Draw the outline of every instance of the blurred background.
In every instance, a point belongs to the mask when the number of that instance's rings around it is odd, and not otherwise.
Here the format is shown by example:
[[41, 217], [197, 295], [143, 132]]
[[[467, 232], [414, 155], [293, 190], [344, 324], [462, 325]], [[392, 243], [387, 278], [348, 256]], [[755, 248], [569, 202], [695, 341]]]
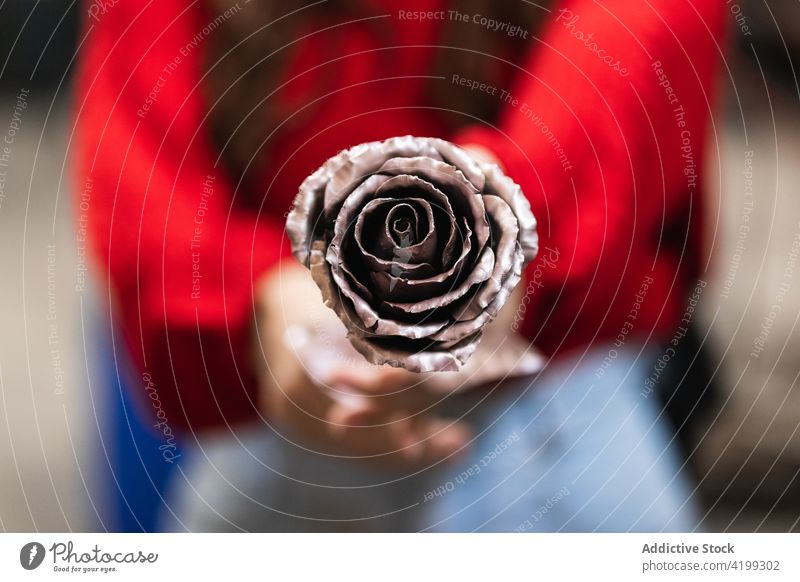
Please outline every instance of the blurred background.
[[[79, 38], [79, 8], [71, 1], [6, 0], [0, 4], [0, 131], [8, 148], [0, 151], [0, 507], [1, 531], [151, 530], [165, 480], [173, 468], [162, 460], [155, 441], [137, 421], [118, 381], [126, 372], [115, 368], [114, 338], [101, 334], [108, 298], [98, 297], [86, 277], [84, 249], [76, 212], [68, 152], [73, 135], [70, 120], [70, 75]], [[721, 142], [720, 182], [709, 189], [719, 205], [707, 225], [716, 267], [701, 298], [701, 337], [710, 343], [719, 393], [715, 407], [687, 438], [690, 461], [700, 486], [697, 493], [705, 509], [705, 528], [712, 531], [800, 531], [800, 285], [784, 272], [800, 239], [800, 91], [797, 68], [800, 57], [800, 3], [796, 0], [744, 1], [728, 3], [733, 41], [727, 63], [729, 73], [715, 121], [716, 139]], [[749, 356], [765, 332], [769, 336], [757, 360]], [[780, 314], [770, 315], [775, 303], [782, 302]]]

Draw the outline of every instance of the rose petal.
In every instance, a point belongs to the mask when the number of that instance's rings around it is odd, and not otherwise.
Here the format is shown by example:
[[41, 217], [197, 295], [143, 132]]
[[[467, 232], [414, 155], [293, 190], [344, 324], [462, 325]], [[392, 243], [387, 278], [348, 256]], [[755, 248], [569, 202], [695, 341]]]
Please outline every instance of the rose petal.
[[404, 350], [392, 345], [386, 345], [386, 340], [381, 341], [381, 338], [367, 337], [357, 334], [353, 334], [348, 336], [353, 346], [370, 362], [377, 365], [387, 364], [396, 367], [402, 367], [414, 372], [422, 373], [446, 371], [458, 371], [460, 367], [474, 352], [480, 340], [480, 334], [456, 344], [440, 348], [435, 341], [419, 340], [420, 348], [416, 351]]
[[333, 283], [329, 266], [326, 259], [323, 241], [317, 241], [313, 246], [309, 254], [309, 269], [313, 279], [320, 289], [324, 304], [333, 310], [346, 326], [348, 330], [369, 331], [363, 327], [363, 322], [350, 305], [343, 301], [340, 293]]
[[[392, 263], [409, 263], [426, 262], [434, 256], [438, 238], [435, 227], [432, 209], [428, 201], [418, 198], [395, 199], [391, 198], [376, 198], [365, 205], [356, 221], [354, 237], [360, 249], [366, 253], [367, 245], [364, 240], [364, 236], [378, 239], [376, 252], [368, 254], [379, 255], [382, 260]], [[409, 207], [415, 215], [416, 223], [412, 225], [414, 232], [411, 240], [416, 242], [403, 247], [398, 246], [388, 224], [403, 207]], [[380, 231], [376, 234], [379, 225], [373, 224], [370, 232], [364, 233], [368, 222], [382, 222]], [[385, 206], [390, 206], [390, 210], [386, 211]], [[421, 229], [426, 232], [421, 235]]]
[[[410, 324], [378, 316], [361, 296], [354, 294], [348, 284], [342, 284], [340, 277], [331, 270], [328, 260], [329, 253], [323, 253], [320, 246], [310, 252], [310, 268], [313, 278], [321, 290], [325, 305], [333, 309], [346, 325], [349, 332], [369, 335], [394, 336], [416, 339], [429, 337], [443, 328], [448, 322], [421, 322]], [[374, 322], [368, 325], [366, 321]]]
[[491, 276], [494, 265], [494, 253], [491, 248], [485, 247], [472, 271], [467, 274], [465, 280], [454, 289], [442, 295], [415, 302], [384, 302], [390, 307], [411, 314], [415, 314], [445, 306], [464, 296], [474, 285], [484, 282]]
[[372, 291], [363, 284], [353, 273], [348, 267], [345, 261], [342, 261], [339, 266], [343, 271], [349, 283], [356, 288], [359, 294], [370, 304], [374, 299]]
[[482, 168], [486, 179], [485, 194], [497, 196], [504, 200], [510, 207], [517, 220], [519, 228], [519, 241], [524, 253], [526, 264], [533, 260], [538, 252], [538, 237], [536, 229], [537, 223], [530, 206], [529, 202], [518, 185], [503, 173], [501, 169], [495, 164], [483, 164]]
[[494, 319], [511, 294], [521, 278], [524, 255], [517, 239], [518, 229], [516, 218], [508, 205], [497, 196], [485, 196], [484, 200], [492, 225], [492, 233], [499, 233], [496, 249], [497, 258], [494, 271], [490, 278], [470, 300], [465, 303], [461, 309], [453, 312], [453, 317], [458, 321], [434, 336], [438, 341], [459, 340], [480, 330]]
[[375, 173], [386, 160], [396, 157], [406, 157], [423, 156], [435, 159], [442, 159], [430, 139], [421, 139], [410, 136], [404, 136], [387, 140], [383, 142], [370, 142], [361, 147], [357, 146], [344, 152], [343, 161], [332, 173], [324, 192], [324, 206], [326, 217], [331, 220], [338, 212], [341, 205], [354, 189], [369, 175]]
[[368, 328], [374, 327], [380, 317], [369, 304], [367, 299], [353, 290], [344, 272], [339, 256], [339, 246], [329, 245], [325, 255], [325, 259], [329, 266], [331, 276], [338, 287], [340, 293], [350, 300], [356, 313], [362, 321], [364, 326]]
[[[457, 341], [481, 330], [496, 317], [500, 310], [506, 303], [517, 285], [521, 279], [522, 267], [524, 256], [519, 245], [515, 243], [518, 249], [514, 256], [512, 268], [503, 280], [500, 288], [489, 305], [472, 319], [462, 319], [433, 335], [433, 339], [444, 341]], [[466, 314], [459, 314], [459, 317], [466, 317], [475, 312], [470, 312]]]
[[[393, 249], [395, 260], [402, 262], [431, 262], [434, 258], [437, 250], [438, 240], [438, 235], [432, 209], [429, 202], [423, 199], [412, 198], [406, 200], [417, 203], [419, 209], [425, 213], [424, 227], [426, 231], [424, 235], [420, 236], [418, 229], [416, 236], [405, 242], [401, 238], [399, 246]], [[394, 219], [396, 213], [391, 216], [387, 216], [387, 226], [389, 226], [389, 221]], [[419, 221], [415, 226], [419, 229]]]
[[324, 188], [329, 178], [324, 165], [307, 178], [301, 186], [299, 192], [287, 217], [286, 224], [286, 229], [291, 242], [292, 252], [299, 262], [309, 268], [309, 256], [314, 240], [321, 239], [322, 235], [321, 231], [325, 228], [325, 222], [321, 220]]
[[[447, 245], [452, 245], [455, 237], [455, 230], [449, 217], [453, 217], [453, 211], [447, 196], [434, 186], [414, 176], [397, 176], [375, 175], [366, 180], [367, 187], [359, 187], [348, 197], [337, 220], [334, 231], [335, 235], [331, 244], [342, 245], [345, 238], [346, 227], [340, 225], [350, 223], [353, 219], [353, 210], [359, 208], [364, 209], [370, 198], [379, 197], [394, 197], [400, 201], [404, 198], [396, 198], [404, 189], [413, 188], [416, 194], [420, 196], [425, 195], [427, 201], [433, 205], [433, 213], [439, 209], [448, 216], [449, 226]], [[411, 262], [400, 258], [395, 261], [389, 258], [378, 256], [365, 247], [360, 241], [360, 231], [357, 218], [354, 237], [367, 262], [375, 270], [391, 270], [398, 262], [401, 266]], [[432, 263], [435, 258], [422, 253], [415, 261]], [[377, 188], [373, 189], [374, 184], [380, 184]], [[414, 251], [424, 249], [415, 247]], [[443, 255], [448, 256], [448, 250]]]
[[519, 229], [517, 221], [511, 209], [505, 201], [496, 196], [484, 196], [484, 203], [491, 222], [493, 237], [497, 239], [492, 241], [496, 257], [494, 269], [492, 275], [476, 294], [455, 317], [459, 320], [476, 318], [492, 301], [503, 286], [503, 282], [514, 265], [514, 255], [520, 247], [518, 240]]
[[478, 191], [467, 179], [459, 169], [449, 164], [426, 158], [392, 158], [382, 165], [378, 172], [382, 174], [396, 175], [410, 174], [422, 178], [433, 184], [447, 195], [451, 205], [459, 207], [462, 213], [472, 217], [472, 227], [477, 237], [477, 248], [482, 248], [489, 236], [489, 227], [485, 214], [485, 210], [482, 197]]
[[445, 162], [459, 169], [478, 191], [483, 191], [485, 184], [485, 177], [482, 169], [480, 165], [471, 155], [461, 148], [449, 142], [439, 139], [434, 139], [433, 144], [440, 154]]
[[430, 297], [441, 293], [447, 288], [452, 288], [457, 282], [463, 273], [465, 263], [472, 249], [472, 233], [465, 219], [461, 219], [464, 221], [461, 242], [461, 254], [451, 267], [445, 271], [425, 278], [415, 279], [408, 279], [400, 273], [390, 272], [374, 272], [370, 275], [377, 292], [385, 299], [404, 302], [411, 301], [417, 301], [426, 296]]
[[341, 208], [340, 212], [334, 223], [334, 235], [330, 245], [340, 247], [348, 231], [352, 228], [354, 233], [354, 227], [359, 214], [365, 203], [371, 199], [377, 197], [377, 192], [379, 187], [391, 179], [390, 177], [383, 175], [372, 175], [359, 185], [345, 201]]
[[324, 200], [324, 192], [331, 179], [348, 161], [351, 157], [356, 156], [369, 149], [377, 146], [378, 142], [371, 142], [357, 145], [330, 158], [317, 170], [304, 180], [299, 189], [287, 218], [286, 228], [292, 244], [292, 252], [301, 263], [308, 266], [309, 252], [315, 240], [321, 240], [328, 224], [323, 218]]
[[[433, 184], [414, 175], [397, 175], [384, 183], [380, 188], [380, 193], [385, 196], [395, 191], [401, 192], [405, 190], [410, 190], [421, 196], [427, 196], [426, 201], [434, 206], [431, 210], [431, 218], [434, 222], [433, 227], [437, 227], [433, 218], [434, 212], [447, 218], [446, 228], [448, 228], [445, 258], [449, 258], [447, 252], [454, 247], [450, 247], [454, 242], [456, 234], [454, 224], [454, 212], [450, 200], [447, 195]], [[419, 253], [420, 261], [433, 263], [435, 257], [431, 254], [436, 248], [430, 248], [430, 252]], [[424, 250], [420, 248], [415, 250]]]

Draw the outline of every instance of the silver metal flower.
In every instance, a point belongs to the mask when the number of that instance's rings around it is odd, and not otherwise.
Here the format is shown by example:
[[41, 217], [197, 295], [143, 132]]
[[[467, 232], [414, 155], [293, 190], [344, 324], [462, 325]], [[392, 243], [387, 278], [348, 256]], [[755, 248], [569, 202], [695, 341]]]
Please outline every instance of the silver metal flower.
[[403, 367], [415, 372], [456, 371], [476, 349], [484, 327], [493, 320], [521, 278], [524, 266], [536, 256], [538, 247], [535, 218], [519, 186], [493, 164], [480, 163], [459, 147], [441, 139], [404, 136], [355, 146], [334, 156], [303, 182], [286, 223], [295, 257], [309, 268], [327, 306], [331, 307], [345, 324], [351, 344], [372, 363]]

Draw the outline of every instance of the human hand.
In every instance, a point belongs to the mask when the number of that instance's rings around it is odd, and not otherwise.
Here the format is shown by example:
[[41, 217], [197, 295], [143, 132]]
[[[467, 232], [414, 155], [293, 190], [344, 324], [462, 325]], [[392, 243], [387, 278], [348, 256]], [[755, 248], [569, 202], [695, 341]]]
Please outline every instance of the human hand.
[[369, 459], [384, 465], [431, 464], [451, 457], [467, 445], [470, 434], [463, 422], [440, 418], [434, 410], [437, 397], [419, 384], [422, 376], [386, 366], [377, 367], [367, 363], [335, 330], [342, 329], [341, 321], [321, 302], [320, 293], [306, 269], [288, 261], [266, 276], [258, 288], [259, 325], [257, 332], [258, 358], [260, 365], [260, 403], [267, 418], [306, 445], [328, 454]]
[[[535, 375], [543, 368], [545, 359], [531, 344], [515, 332], [524, 314], [520, 308], [522, 295], [522, 289], [517, 287], [506, 305], [501, 309], [496, 319], [486, 326], [482, 339], [476, 350], [459, 371], [450, 372], [412, 373], [400, 368], [376, 367], [364, 363], [359, 355], [344, 338], [344, 328], [340, 325], [323, 333], [322, 342], [329, 347], [336, 341], [337, 362], [345, 359], [354, 365], [339, 366], [321, 361], [319, 357], [311, 357], [320, 352], [320, 346], [310, 338], [312, 331], [294, 328], [298, 336], [289, 340], [301, 358], [309, 362], [309, 368], [327, 368], [324, 375], [332, 385], [343, 385], [351, 387], [337, 395], [347, 404], [347, 396], [354, 391], [363, 394], [395, 396], [404, 391], [420, 391], [437, 395], [442, 399], [448, 395], [498, 383], [512, 378]], [[370, 370], [382, 370], [391, 381], [372, 381]], [[348, 421], [363, 414], [363, 410], [349, 412], [342, 410], [339, 417]]]

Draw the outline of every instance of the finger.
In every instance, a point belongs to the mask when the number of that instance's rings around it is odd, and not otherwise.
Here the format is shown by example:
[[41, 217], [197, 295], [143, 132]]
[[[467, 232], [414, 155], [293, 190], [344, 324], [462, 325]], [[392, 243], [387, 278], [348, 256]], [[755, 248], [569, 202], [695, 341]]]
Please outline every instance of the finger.
[[[380, 419], [384, 422], [378, 425], [360, 426], [351, 422], [351, 418], [334, 418], [336, 423], [328, 424], [329, 442], [346, 454], [367, 457], [373, 462], [394, 464], [399, 461], [405, 463], [417, 460], [422, 456], [424, 449], [413, 425], [413, 418], [398, 412], [391, 415], [384, 413]], [[340, 411], [349, 416], [349, 411]], [[376, 418], [369, 422], [376, 422]]]
[[458, 451], [466, 447], [470, 437], [470, 432], [460, 424], [435, 418], [428, 415], [424, 415], [418, 418], [410, 417], [396, 418], [390, 428], [399, 452], [405, 460], [414, 463], [429, 463], [436, 462], [454, 455]]
[[452, 462], [457, 460], [466, 450], [472, 437], [472, 432], [465, 423], [423, 415], [419, 417], [406, 417], [402, 418], [398, 416], [390, 426], [390, 431], [397, 450], [405, 461], [415, 464], [428, 464], [444, 461]]
[[420, 430], [425, 433], [423, 452], [420, 456], [423, 461], [428, 464], [441, 461], [454, 462], [460, 458], [466, 450], [472, 437], [472, 432], [465, 423], [442, 418], [426, 418]]
[[403, 369], [388, 367], [377, 367], [379, 366], [361, 368], [341, 366], [333, 369], [329, 372], [328, 381], [332, 384], [345, 385], [355, 390], [369, 394], [384, 394], [396, 392], [412, 386], [421, 379], [420, 375], [409, 372]]
[[[337, 411], [332, 413], [329, 433], [331, 440], [350, 453], [376, 457], [376, 462], [398, 462], [415, 465], [425, 462], [426, 457], [435, 456], [437, 460], [462, 444], [460, 440], [451, 438], [451, 432], [445, 427], [425, 421], [421, 421], [403, 411], [386, 412], [382, 410], [376, 418], [374, 411], [359, 417], [360, 412], [337, 407]], [[365, 426], [359, 426], [358, 422], [363, 422]]]
[[395, 426], [399, 421], [413, 418], [415, 413], [405, 408], [382, 403], [378, 399], [355, 396], [344, 401], [337, 401], [330, 408], [326, 419], [344, 428], [374, 428]]
[[424, 444], [417, 429], [418, 422], [415, 422], [413, 418], [397, 414], [389, 426], [389, 432], [393, 441], [394, 450], [396, 450], [404, 461], [412, 463], [420, 462], [424, 453]]
[[328, 409], [325, 419], [333, 436], [338, 437], [344, 437], [349, 428], [362, 427], [368, 425], [368, 421], [374, 414], [374, 407], [366, 398], [355, 396], [336, 398]]

